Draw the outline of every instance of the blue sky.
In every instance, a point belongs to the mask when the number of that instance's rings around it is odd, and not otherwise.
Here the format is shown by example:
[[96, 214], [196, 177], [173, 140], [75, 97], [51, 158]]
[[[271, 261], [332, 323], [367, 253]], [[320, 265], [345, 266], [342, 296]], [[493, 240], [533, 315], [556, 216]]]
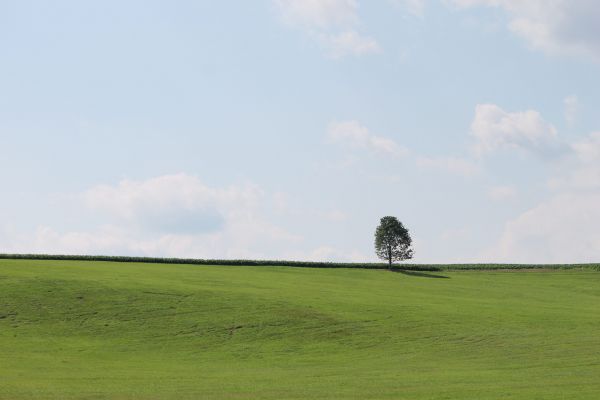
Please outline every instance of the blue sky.
[[0, 173], [0, 251], [220, 258], [250, 258], [374, 261], [373, 234], [380, 217], [395, 214], [413, 234], [416, 262], [583, 262], [600, 260], [600, 24], [600, 8], [594, 0], [379, 0], [266, 0], [254, 2], [230, 1], [127, 1], [80, 2], [0, 1]]

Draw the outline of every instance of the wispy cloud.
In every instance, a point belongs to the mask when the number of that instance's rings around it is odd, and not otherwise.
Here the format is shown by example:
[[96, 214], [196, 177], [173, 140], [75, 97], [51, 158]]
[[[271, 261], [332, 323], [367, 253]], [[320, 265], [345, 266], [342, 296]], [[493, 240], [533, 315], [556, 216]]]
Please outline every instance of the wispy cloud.
[[408, 155], [408, 150], [391, 139], [371, 133], [368, 128], [362, 125], [357, 120], [351, 120], [347, 121], [337, 121], [330, 124], [327, 130], [327, 136], [329, 140], [335, 143], [355, 148], [359, 148], [368, 150], [372, 152], [397, 157], [403, 157]]
[[280, 13], [280, 16], [285, 23], [294, 26], [302, 27], [306, 29], [326, 29], [353, 26], [359, 24], [358, 9], [358, 2], [354, 0], [273, 0]]
[[375, 39], [360, 32], [361, 22], [358, 13], [359, 5], [356, 0], [273, 0], [280, 18], [286, 25], [303, 31], [325, 49], [328, 55], [334, 58], [339, 58], [347, 56], [359, 56], [378, 53], [382, 51], [381, 47]]
[[328, 54], [334, 58], [340, 58], [349, 55], [360, 56], [370, 54], [379, 53], [381, 49], [377, 41], [373, 38], [364, 36], [356, 32], [357, 31], [345, 31], [335, 34], [319, 34], [318, 38], [323, 47], [328, 50]]
[[416, 159], [417, 166], [423, 168], [434, 169], [451, 173], [452, 174], [470, 177], [480, 174], [481, 170], [480, 166], [476, 163], [466, 158], [456, 157], [429, 157], [421, 156]]
[[569, 95], [564, 99], [563, 104], [564, 102], [564, 107], [565, 119], [568, 125], [572, 127], [576, 123], [577, 116], [579, 109], [579, 101], [576, 95]]
[[410, 13], [416, 16], [423, 16], [425, 11], [426, 0], [389, 0], [391, 4], [397, 7], [404, 8]]
[[420, 168], [442, 171], [442, 172], [469, 177], [477, 175], [481, 172], [480, 166], [475, 162], [469, 159], [461, 157], [445, 156], [426, 156], [416, 154], [394, 140], [390, 138], [373, 134], [367, 127], [355, 120], [350, 120], [346, 121], [336, 121], [331, 123], [327, 130], [327, 137], [330, 142], [350, 148], [368, 151], [374, 154], [400, 159], [410, 160], [415, 165]]
[[532, 46], [549, 53], [574, 54], [588, 54], [600, 60], [600, 9], [597, 0], [448, 0], [446, 2], [462, 8], [482, 6], [501, 8], [510, 16], [508, 28], [514, 33], [523, 38]]
[[511, 200], [517, 197], [517, 190], [514, 186], [510, 185], [505, 185], [503, 186], [495, 186], [488, 189], [487, 193], [489, 198], [496, 201], [502, 201]]

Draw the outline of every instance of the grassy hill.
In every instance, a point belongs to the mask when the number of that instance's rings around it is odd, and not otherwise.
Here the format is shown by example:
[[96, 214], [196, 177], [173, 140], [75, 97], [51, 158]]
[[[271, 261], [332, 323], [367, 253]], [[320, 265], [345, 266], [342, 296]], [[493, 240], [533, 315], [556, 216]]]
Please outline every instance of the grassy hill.
[[600, 273], [589, 269], [500, 272], [453, 271], [431, 272], [390, 272], [381, 270], [155, 264], [52, 260], [0, 260], [0, 399], [281, 399], [318, 398], [398, 399], [600, 399]]

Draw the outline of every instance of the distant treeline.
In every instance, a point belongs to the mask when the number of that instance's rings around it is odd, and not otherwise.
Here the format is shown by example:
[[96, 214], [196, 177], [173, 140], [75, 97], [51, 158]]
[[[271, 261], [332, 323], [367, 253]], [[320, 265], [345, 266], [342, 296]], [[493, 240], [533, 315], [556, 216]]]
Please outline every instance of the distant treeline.
[[[321, 268], [347, 268], [370, 269], [388, 269], [388, 263], [355, 263], [294, 261], [280, 260], [227, 260], [205, 259], [173, 258], [164, 258], [124, 256], [78, 255], [21, 254], [0, 254], [0, 259], [49, 260], [95, 261], [116, 262], [128, 262], [174, 264], [212, 265], [235, 266], [279, 266]], [[600, 271], [600, 264], [595, 263], [587, 264], [394, 264], [392, 268], [399, 270], [426, 271], [477, 270], [514, 270], [537, 269], [588, 269]]]

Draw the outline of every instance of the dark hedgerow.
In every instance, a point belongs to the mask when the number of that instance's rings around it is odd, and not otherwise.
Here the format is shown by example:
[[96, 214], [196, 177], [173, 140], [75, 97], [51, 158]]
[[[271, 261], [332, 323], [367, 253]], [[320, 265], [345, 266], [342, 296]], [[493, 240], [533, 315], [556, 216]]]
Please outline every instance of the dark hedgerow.
[[[278, 260], [225, 260], [203, 259], [163, 258], [124, 256], [78, 255], [24, 254], [0, 254], [0, 259], [49, 260], [94, 261], [151, 263], [171, 264], [213, 265], [234, 266], [279, 266], [321, 268], [346, 268], [369, 269], [388, 269], [388, 263], [355, 263], [321, 262], [292, 261]], [[587, 264], [407, 264], [393, 265], [391, 269], [419, 271], [450, 271], [473, 270], [514, 270], [557, 269], [586, 269], [600, 271], [600, 264], [595, 263]]]

